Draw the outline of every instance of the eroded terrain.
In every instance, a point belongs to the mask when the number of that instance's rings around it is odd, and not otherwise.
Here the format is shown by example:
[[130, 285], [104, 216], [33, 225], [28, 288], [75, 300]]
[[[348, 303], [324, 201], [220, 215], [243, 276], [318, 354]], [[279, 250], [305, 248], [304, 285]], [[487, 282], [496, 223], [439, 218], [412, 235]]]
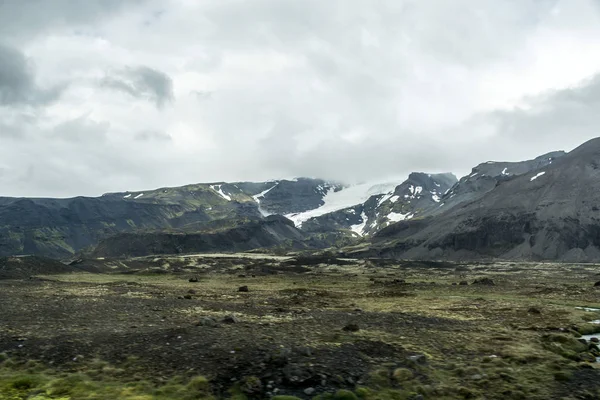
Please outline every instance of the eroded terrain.
[[600, 399], [600, 373], [595, 359], [600, 353], [593, 342], [581, 340], [580, 335], [600, 332], [600, 289], [593, 286], [600, 278], [597, 265], [579, 265], [492, 263], [468, 264], [341, 260], [337, 259], [213, 255], [199, 256], [80, 261], [80, 269], [99, 271], [34, 277], [21, 280], [0, 280], [0, 399], [103, 399], [266, 398], [289, 395], [300, 398], [377, 399]]

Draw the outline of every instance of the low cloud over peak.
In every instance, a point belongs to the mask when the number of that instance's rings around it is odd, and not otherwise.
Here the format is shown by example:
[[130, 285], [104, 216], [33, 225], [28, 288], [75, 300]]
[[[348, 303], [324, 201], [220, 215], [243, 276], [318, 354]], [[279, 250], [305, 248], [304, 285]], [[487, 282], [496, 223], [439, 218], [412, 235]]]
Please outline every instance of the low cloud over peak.
[[412, 171], [452, 171], [461, 176], [483, 160], [523, 160], [555, 149], [570, 149], [598, 134], [600, 98], [600, 7], [596, 0], [570, 0], [478, 1], [475, 7], [471, 1], [420, 0], [345, 1], [211, 0], [56, 1], [25, 0], [0, 3], [0, 186], [7, 195], [70, 196], [178, 185], [202, 181], [253, 180], [300, 176], [315, 176], [344, 181], [376, 180], [407, 175]]

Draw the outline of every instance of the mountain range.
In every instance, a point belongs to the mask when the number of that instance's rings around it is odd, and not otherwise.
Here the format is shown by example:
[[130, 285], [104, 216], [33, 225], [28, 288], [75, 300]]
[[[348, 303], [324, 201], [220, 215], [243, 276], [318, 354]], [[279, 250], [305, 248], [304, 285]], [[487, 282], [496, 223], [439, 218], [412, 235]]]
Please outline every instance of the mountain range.
[[114, 257], [172, 253], [243, 251], [258, 249], [299, 250], [333, 248], [348, 256], [418, 259], [448, 259], [459, 260], [492, 258], [522, 260], [600, 261], [600, 138], [590, 141], [568, 153], [557, 151], [522, 162], [483, 162], [459, 180], [452, 174], [411, 173], [406, 180], [392, 180], [351, 185], [311, 178], [262, 182], [219, 182], [143, 191], [110, 193], [97, 197], [78, 197], [66, 199], [0, 197], [0, 256], [35, 255], [66, 259], [80, 253], [101, 257]]

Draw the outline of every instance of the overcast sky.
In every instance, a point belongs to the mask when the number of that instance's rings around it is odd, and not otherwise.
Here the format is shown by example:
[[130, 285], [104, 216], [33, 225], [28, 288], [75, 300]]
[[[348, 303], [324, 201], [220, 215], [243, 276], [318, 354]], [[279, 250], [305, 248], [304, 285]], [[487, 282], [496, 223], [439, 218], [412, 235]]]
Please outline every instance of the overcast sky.
[[487, 160], [520, 160], [558, 149], [569, 150], [600, 133], [600, 0], [6, 0], [0, 1], [0, 196], [60, 196], [89, 195], [211, 181], [252, 180], [308, 176], [352, 182], [404, 176], [413, 171], [467, 173], [474, 165]]

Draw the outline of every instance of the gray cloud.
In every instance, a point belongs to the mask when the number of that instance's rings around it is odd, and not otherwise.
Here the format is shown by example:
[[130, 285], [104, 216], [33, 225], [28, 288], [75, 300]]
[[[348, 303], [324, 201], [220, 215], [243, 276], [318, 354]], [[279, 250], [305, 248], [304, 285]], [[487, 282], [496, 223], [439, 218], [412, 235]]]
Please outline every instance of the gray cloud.
[[[379, 180], [389, 176], [403, 177], [413, 170], [467, 173], [474, 164], [491, 159], [519, 160], [557, 149], [568, 150], [599, 133], [600, 11], [598, 0], [480, 0], [394, 0], [267, 0], [145, 1], [7, 0], [0, 5], [0, 35], [13, 51], [0, 69], [6, 99], [0, 105], [0, 186], [11, 195], [96, 195], [107, 191], [132, 190], [216, 180], [255, 180], [301, 176], [315, 176], [346, 181]], [[54, 101], [34, 100], [63, 81], [71, 83]]]
[[151, 141], [168, 142], [172, 140], [172, 137], [167, 133], [158, 131], [150, 130], [145, 130], [140, 132], [135, 135], [135, 140], [144, 142]]
[[24, 38], [30, 38], [40, 34], [79, 26], [84, 27], [89, 26], [90, 23], [110, 17], [123, 10], [144, 4], [146, 0], [129, 0], [125, 1], [119, 0], [54, 0], [50, 2], [43, 0], [5, 0], [0, 3], [0, 37]]
[[35, 82], [35, 78], [32, 67], [24, 55], [16, 49], [0, 44], [0, 105], [34, 105], [46, 104], [56, 100], [64, 89], [66, 85], [57, 85], [49, 89], [43, 89], [38, 87]]
[[173, 84], [171, 78], [166, 74], [160, 71], [144, 66], [129, 68], [114, 72], [111, 76], [105, 76], [100, 83], [104, 87], [114, 89], [128, 94], [134, 97], [147, 100], [155, 103], [159, 108], [174, 100], [173, 89]]

